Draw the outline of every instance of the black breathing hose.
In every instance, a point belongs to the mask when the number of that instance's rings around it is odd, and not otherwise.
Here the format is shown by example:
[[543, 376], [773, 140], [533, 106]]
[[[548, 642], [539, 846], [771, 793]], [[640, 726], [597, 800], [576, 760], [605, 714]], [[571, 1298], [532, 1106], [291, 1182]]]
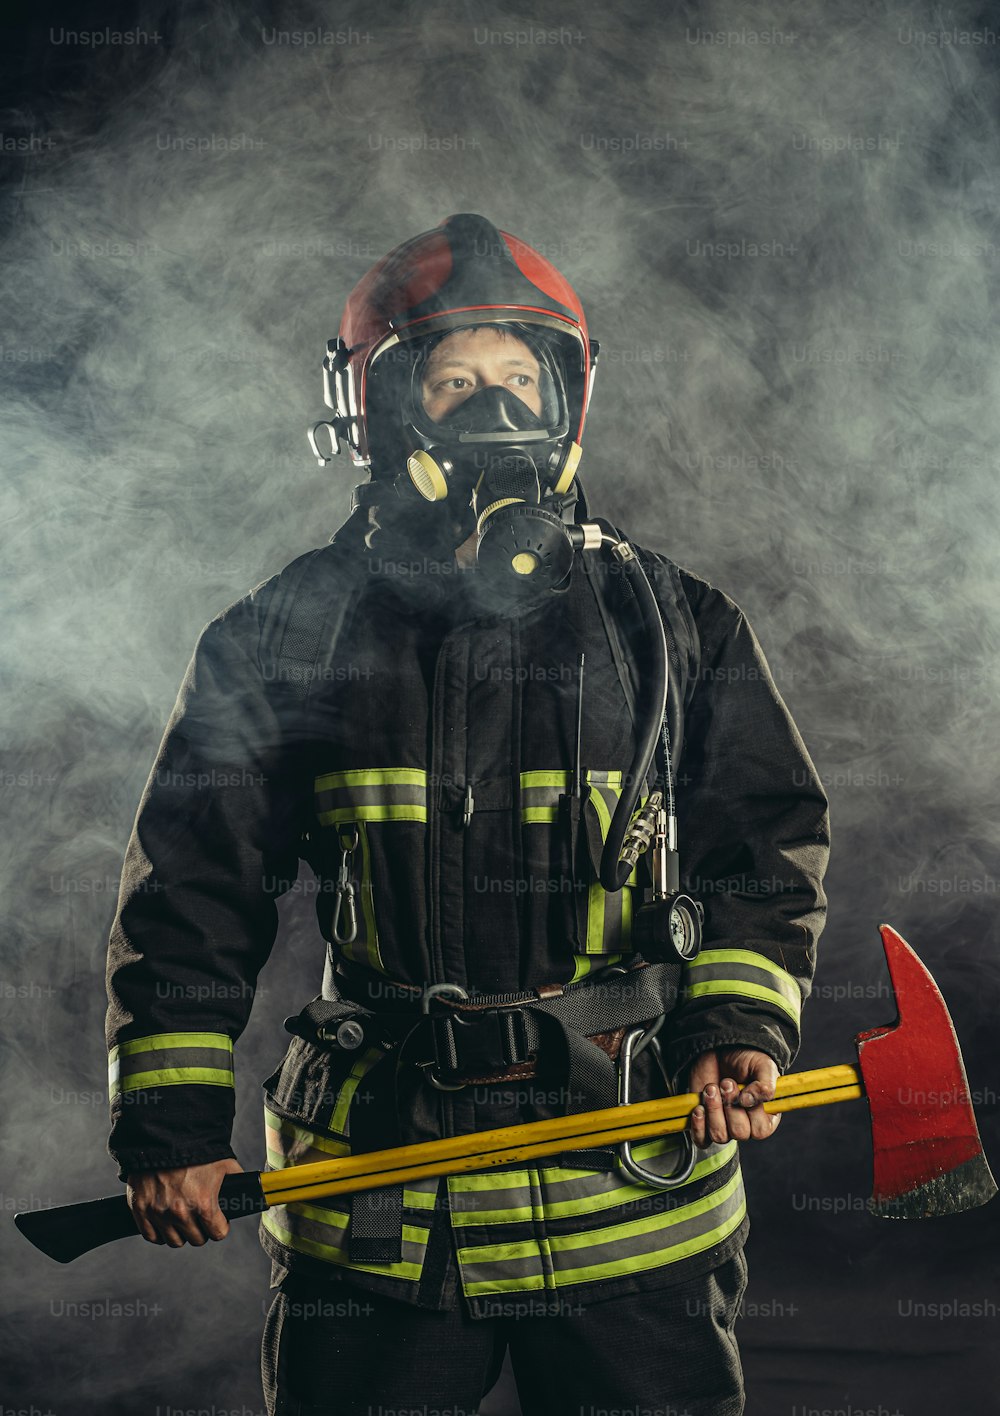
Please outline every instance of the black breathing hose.
[[[609, 827], [602, 854], [599, 877], [601, 885], [606, 891], [615, 892], [624, 887], [633, 865], [620, 859], [625, 836], [657, 747], [665, 720], [668, 686], [668, 654], [664, 628], [658, 605], [646, 574], [632, 547], [627, 542], [605, 533], [602, 539], [611, 546], [635, 595], [643, 623], [653, 646], [653, 662], [647, 685], [645, 711], [639, 716], [643, 726], [630, 769]], [[669, 758], [666, 769], [669, 776]]]

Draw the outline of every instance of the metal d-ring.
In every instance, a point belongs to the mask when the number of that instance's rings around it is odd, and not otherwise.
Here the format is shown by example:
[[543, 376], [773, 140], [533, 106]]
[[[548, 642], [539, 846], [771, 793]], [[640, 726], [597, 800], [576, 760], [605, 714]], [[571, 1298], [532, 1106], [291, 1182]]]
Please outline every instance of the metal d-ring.
[[[686, 1129], [681, 1136], [682, 1151], [677, 1165], [668, 1176], [649, 1170], [633, 1157], [631, 1141], [621, 1142], [618, 1148], [620, 1168], [635, 1181], [658, 1189], [669, 1190], [684, 1184], [690, 1177], [696, 1163], [696, 1153], [693, 1138]], [[653, 1042], [655, 1051], [659, 1051], [655, 1037], [662, 1023], [662, 1017], [651, 1029], [641, 1025], [630, 1030], [624, 1036], [619, 1054], [619, 1103], [625, 1105], [631, 1101], [631, 1069], [634, 1056], [649, 1042]]]
[[[446, 982], [429, 985], [423, 992], [421, 999], [421, 1012], [428, 1016], [430, 1011], [430, 1001], [434, 996], [445, 993], [450, 993], [466, 1001], [470, 996], [462, 986]], [[424, 1071], [427, 1081], [436, 1089], [447, 1093], [464, 1089], [467, 1083], [449, 1084], [441, 1082], [434, 1072], [435, 1062], [418, 1063]]]

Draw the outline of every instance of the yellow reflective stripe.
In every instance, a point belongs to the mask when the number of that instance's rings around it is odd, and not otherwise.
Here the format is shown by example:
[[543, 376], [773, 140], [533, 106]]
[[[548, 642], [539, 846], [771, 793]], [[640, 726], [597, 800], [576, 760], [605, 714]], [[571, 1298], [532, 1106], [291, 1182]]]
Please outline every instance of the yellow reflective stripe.
[[[606, 892], [596, 879], [590, 884], [588, 894], [587, 925], [585, 947], [588, 953], [599, 953], [606, 952], [605, 937], [605, 910]], [[606, 840], [610, 826], [611, 814], [600, 792], [592, 789], [590, 799], [597, 813], [602, 840]], [[588, 771], [588, 783], [591, 775]]]
[[[409, 1280], [420, 1280], [423, 1264], [405, 1260], [392, 1264], [351, 1264], [343, 1249], [294, 1233], [282, 1224], [278, 1216], [279, 1209], [301, 1212], [303, 1216], [337, 1229], [346, 1230], [347, 1218], [342, 1216], [342, 1225], [331, 1224], [331, 1219], [337, 1219], [330, 1211], [319, 1211], [315, 1207], [302, 1204], [279, 1206], [264, 1212], [261, 1217], [261, 1223], [274, 1237], [289, 1248], [321, 1260], [346, 1268], [355, 1268], [361, 1271], [377, 1273]], [[426, 1250], [428, 1231], [403, 1224], [404, 1237]]]
[[774, 975], [778, 978], [788, 980], [794, 992], [798, 993], [798, 985], [793, 976], [766, 956], [758, 952], [740, 948], [711, 947], [702, 950], [697, 957], [686, 966], [689, 970], [704, 966], [729, 963], [742, 964], [761, 969]]
[[211, 1032], [176, 1032], [149, 1035], [118, 1044], [110, 1049], [109, 1056], [124, 1056], [134, 1053], [178, 1047], [217, 1047], [232, 1052], [233, 1048], [232, 1039], [226, 1034]]
[[411, 804], [363, 804], [355, 803], [317, 813], [317, 819], [321, 825], [333, 825], [355, 821], [406, 821], [427, 822], [427, 809], [425, 805]]
[[687, 987], [684, 995], [688, 998], [711, 995], [718, 995], [744, 997], [771, 1003], [780, 1008], [791, 1017], [793, 1021], [799, 1022], [800, 1013], [791, 1007], [785, 997], [774, 990], [744, 982], [720, 981], [718, 982], [706, 982]]
[[448, 1176], [449, 1189], [455, 1192], [485, 1191], [523, 1187], [527, 1182], [529, 1170], [522, 1169], [513, 1171], [491, 1172], [473, 1172]]
[[617, 1260], [560, 1270], [553, 1276], [538, 1274], [523, 1278], [486, 1280], [462, 1285], [468, 1297], [501, 1292], [527, 1291], [545, 1288], [556, 1289], [585, 1282], [606, 1280], [675, 1263], [718, 1245], [741, 1225], [746, 1215], [745, 1197], [734, 1213], [719, 1225], [698, 1236], [668, 1248]]
[[[698, 1200], [652, 1217], [576, 1234], [549, 1237], [545, 1253], [532, 1241], [456, 1249], [460, 1261], [480, 1270], [485, 1265], [537, 1260], [544, 1264], [541, 1272], [524, 1273], [514, 1278], [490, 1278], [462, 1283], [467, 1295], [538, 1288], [556, 1288], [664, 1266], [713, 1247], [738, 1228], [747, 1212], [739, 1169], [725, 1185]], [[566, 1254], [635, 1237], [662, 1235], [666, 1244], [655, 1249], [567, 1269], [552, 1266], [549, 1261], [552, 1254]], [[710, 1221], [713, 1212], [727, 1207], [738, 1195], [739, 1201], [725, 1218], [687, 1239], [669, 1243], [670, 1230], [705, 1216]]]
[[522, 1278], [506, 1280], [495, 1280], [463, 1284], [463, 1290], [470, 1297], [483, 1293], [490, 1294], [502, 1292], [524, 1292], [538, 1290], [554, 1286], [546, 1283], [545, 1276], [539, 1273]]
[[478, 1263], [534, 1258], [538, 1254], [539, 1244], [535, 1239], [527, 1239], [477, 1247], [459, 1246], [456, 1251], [459, 1262], [466, 1261], [474, 1261]]
[[595, 808], [600, 825], [602, 839], [606, 840], [610, 828], [612, 812], [600, 791], [592, 790], [590, 798]]
[[[620, 1189], [603, 1194], [596, 1194], [585, 1201], [586, 1212], [594, 1212], [628, 1203], [636, 1199], [645, 1198], [654, 1192], [654, 1188], [638, 1182], [624, 1181]], [[689, 1180], [684, 1184], [694, 1184], [730, 1162], [736, 1142], [732, 1142], [717, 1153], [710, 1155], [696, 1164]], [[544, 1203], [544, 1215], [547, 1220], [578, 1214], [584, 1206], [579, 1199], [563, 1201], [553, 1201]], [[632, 1154], [642, 1162], [661, 1152], [645, 1150], [641, 1147], [635, 1147]], [[561, 1177], [570, 1178], [574, 1171], [559, 1172]], [[683, 1187], [678, 1187], [677, 1194], [683, 1194]]]
[[[342, 1157], [352, 1154], [349, 1143], [334, 1136], [318, 1133], [274, 1113], [265, 1105], [264, 1112], [268, 1167], [273, 1172], [289, 1167], [331, 1157]], [[431, 1187], [426, 1189], [404, 1185], [404, 1205], [410, 1208], [433, 1209], [436, 1202], [438, 1180], [434, 1178], [412, 1184]]]
[[[292, 1145], [274, 1152], [280, 1157], [280, 1163], [274, 1164], [275, 1169], [284, 1168], [289, 1162], [289, 1155], [294, 1150], [296, 1163], [304, 1163], [302, 1157], [306, 1148], [318, 1150], [337, 1157], [350, 1154], [350, 1147], [346, 1141], [335, 1137], [317, 1133], [300, 1124], [295, 1123], [272, 1112], [264, 1106], [265, 1129], [269, 1142], [272, 1135], [280, 1143], [283, 1138], [288, 1138]], [[269, 1161], [271, 1153], [273, 1147], [269, 1147]]]
[[354, 769], [324, 774], [314, 779], [317, 821], [324, 825], [335, 825], [357, 821], [427, 821], [426, 795], [427, 782], [424, 768], [386, 768]]
[[[762, 954], [746, 949], [710, 948], [702, 951], [695, 959], [685, 965], [683, 981], [685, 993], [691, 997], [709, 994], [731, 994], [770, 1002], [783, 1010], [797, 1023], [801, 1014], [802, 993], [799, 983], [793, 976]], [[756, 973], [764, 976], [758, 980], [752, 976]]]
[[356, 1062], [347, 1078], [342, 1085], [330, 1118], [330, 1129], [346, 1135], [348, 1128], [348, 1108], [358, 1086], [365, 1075], [384, 1054], [380, 1048], [368, 1048]]
[[404, 1206], [411, 1208], [434, 1209], [437, 1201], [437, 1189], [426, 1191], [414, 1190], [404, 1185], [403, 1198]]
[[[460, 1210], [452, 1212], [452, 1224], [456, 1227], [472, 1227], [491, 1224], [517, 1223], [542, 1218], [549, 1220], [615, 1208], [648, 1196], [654, 1192], [652, 1187], [630, 1180], [623, 1180], [616, 1188], [562, 1201], [543, 1199], [539, 1204], [514, 1206], [509, 1208]], [[731, 1161], [736, 1143], [732, 1143], [697, 1163], [687, 1184], [694, 1184]], [[521, 1171], [522, 1186], [533, 1188], [587, 1176], [587, 1171], [554, 1168], [541, 1170], [541, 1182]], [[642, 1162], [667, 1149], [662, 1140], [655, 1139], [647, 1145], [633, 1148], [633, 1155]], [[678, 1187], [678, 1195], [684, 1187]]]
[[[319, 1206], [307, 1201], [300, 1201], [289, 1204], [274, 1207], [275, 1210], [281, 1208], [299, 1213], [303, 1216], [324, 1224], [335, 1230], [346, 1230], [348, 1223], [347, 1213]], [[430, 1230], [424, 1226], [405, 1223], [402, 1226], [402, 1236], [404, 1240], [419, 1246], [427, 1246]], [[397, 1269], [398, 1265], [386, 1265], [387, 1268]], [[367, 1268], [372, 1265], [363, 1265]]]
[[633, 881], [637, 880], [636, 871], [637, 867], [634, 867], [632, 873], [619, 893], [620, 897], [621, 919], [621, 939], [626, 940], [631, 940], [632, 934], [632, 897]]
[[570, 982], [575, 982], [591, 973], [595, 969], [607, 967], [615, 964], [625, 957], [624, 953], [615, 953], [601, 956], [580, 954], [575, 956], [574, 967], [574, 972]]
[[704, 1234], [670, 1247], [670, 1259], [664, 1260], [663, 1251], [633, 1256], [620, 1260], [588, 1265], [560, 1271], [558, 1281], [559, 1285], [594, 1281], [663, 1266], [665, 1262], [675, 1263], [683, 1259], [702, 1252], [719, 1244], [739, 1227], [746, 1214], [746, 1202], [745, 1197], [734, 1212], [721, 1223]]
[[570, 783], [570, 772], [539, 769], [532, 769], [520, 772], [521, 820], [523, 824], [552, 824], [558, 820], [558, 796], [568, 791]]
[[[586, 927], [582, 955], [607, 955], [614, 945], [630, 943], [632, 927], [632, 905], [631, 890], [639, 885], [638, 865], [631, 872], [621, 892], [606, 892], [596, 879], [587, 885]], [[533, 769], [520, 773], [522, 824], [555, 824], [558, 819], [558, 793], [569, 790], [571, 775], [568, 771]], [[623, 774], [620, 769], [610, 770], [588, 769], [585, 775], [602, 840], [607, 840], [613, 813], [621, 796]], [[574, 980], [585, 975], [586, 970], [580, 967], [578, 955]], [[639, 805], [645, 801], [645, 794], [640, 794]]]
[[741, 1173], [737, 1171], [726, 1184], [695, 1201], [662, 1214], [575, 1234], [551, 1236], [549, 1241], [553, 1250], [564, 1252], [635, 1235], [647, 1234], [711, 1211], [733, 1195], [742, 1183]]
[[354, 769], [326, 774], [316, 778], [314, 785], [316, 791], [335, 789], [340, 787], [393, 785], [426, 786], [426, 770], [417, 768], [384, 768], [380, 769]]
[[193, 1084], [219, 1085], [233, 1087], [232, 1061], [233, 1043], [228, 1034], [203, 1032], [151, 1034], [114, 1045], [108, 1053], [109, 1098], [113, 1099], [122, 1093], [154, 1086]]
[[197, 1083], [233, 1087], [234, 1083], [232, 1071], [201, 1067], [174, 1067], [129, 1074], [120, 1079], [119, 1090], [128, 1091], [146, 1087], [190, 1083]]
[[[588, 894], [587, 932], [585, 945], [587, 953], [606, 953], [610, 943], [609, 934], [615, 936], [614, 942], [630, 943], [632, 924], [632, 905], [631, 890], [638, 885], [638, 863], [629, 874], [625, 885], [620, 892], [606, 892], [597, 880], [591, 883]], [[587, 773], [592, 788], [590, 799], [597, 814], [602, 841], [606, 841], [610, 828], [612, 816], [620, 794], [620, 772]], [[598, 777], [608, 779], [601, 782], [592, 781]], [[610, 795], [614, 804], [610, 804], [605, 792]], [[641, 795], [640, 804], [646, 799]]]
[[554, 787], [563, 790], [569, 785], [570, 775], [568, 771], [554, 771], [542, 769], [532, 769], [520, 772], [520, 781], [522, 789], [530, 789], [534, 787]]

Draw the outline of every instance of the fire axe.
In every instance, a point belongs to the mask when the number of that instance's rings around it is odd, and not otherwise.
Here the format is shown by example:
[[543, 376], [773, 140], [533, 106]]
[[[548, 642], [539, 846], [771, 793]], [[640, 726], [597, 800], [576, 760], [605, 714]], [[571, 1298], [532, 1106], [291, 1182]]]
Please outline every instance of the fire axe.
[[[982, 1149], [958, 1040], [949, 1013], [932, 976], [906, 942], [887, 924], [879, 927], [898, 1011], [895, 1023], [860, 1033], [855, 1040], [858, 1065], [831, 1066], [781, 1077], [765, 1111], [776, 1112], [867, 1098], [872, 1126], [874, 1181], [869, 1207], [876, 1216], [893, 1219], [917, 1219], [957, 1213], [987, 1203], [998, 1191]], [[683, 1130], [700, 1096], [691, 1093], [273, 1170], [227, 1175], [220, 1186], [219, 1205], [230, 1220], [284, 1204], [308, 1201], [422, 1178], [530, 1162], [565, 1151], [636, 1142]], [[16, 1227], [37, 1249], [65, 1264], [108, 1242], [139, 1234], [124, 1193], [115, 1196], [14, 1215]], [[926, 1092], [914, 1087], [916, 1079], [929, 1084]]]

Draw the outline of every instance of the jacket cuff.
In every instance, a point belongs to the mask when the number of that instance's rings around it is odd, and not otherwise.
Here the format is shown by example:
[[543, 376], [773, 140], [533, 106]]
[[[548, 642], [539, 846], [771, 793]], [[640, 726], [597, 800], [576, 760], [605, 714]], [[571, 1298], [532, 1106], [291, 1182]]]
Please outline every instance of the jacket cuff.
[[112, 1101], [108, 1152], [118, 1163], [121, 1171], [177, 1168], [232, 1157], [231, 1139], [235, 1110], [235, 1093], [230, 1087], [188, 1083], [151, 1087], [121, 1094]]
[[699, 1010], [682, 1009], [669, 1020], [670, 1030], [664, 1042], [664, 1058], [674, 1091], [684, 1090], [683, 1082], [691, 1065], [702, 1053], [714, 1050], [741, 1047], [760, 1051], [772, 1057], [781, 1073], [786, 1072], [797, 1054], [799, 1043], [798, 1032], [791, 1025], [766, 1016], [744, 1005], [732, 1003]]
[[137, 1150], [133, 1151], [123, 1150], [112, 1151], [109, 1145], [109, 1152], [119, 1166], [118, 1179], [124, 1183], [130, 1174], [143, 1171], [164, 1170], [207, 1164], [217, 1161], [236, 1157], [231, 1145], [195, 1147], [183, 1150], [167, 1151]]

